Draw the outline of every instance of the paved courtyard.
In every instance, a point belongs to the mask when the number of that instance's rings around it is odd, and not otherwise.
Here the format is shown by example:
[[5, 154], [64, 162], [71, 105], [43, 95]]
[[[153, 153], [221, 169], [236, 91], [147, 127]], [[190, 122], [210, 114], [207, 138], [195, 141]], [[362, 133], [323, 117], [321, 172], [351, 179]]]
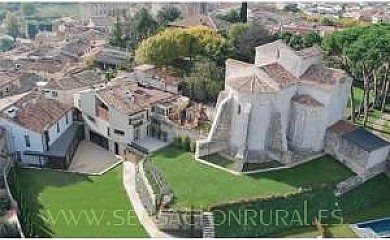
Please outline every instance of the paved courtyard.
[[154, 138], [148, 137], [141, 141], [137, 142], [137, 144], [145, 148], [150, 152], [154, 152], [168, 146], [170, 144], [169, 142], [165, 142]]
[[81, 141], [75, 154], [72, 162], [68, 170], [73, 172], [77, 172], [89, 174], [99, 174], [104, 172], [109, 169], [118, 164], [122, 161], [115, 155], [111, 152], [91, 142], [87, 141]]

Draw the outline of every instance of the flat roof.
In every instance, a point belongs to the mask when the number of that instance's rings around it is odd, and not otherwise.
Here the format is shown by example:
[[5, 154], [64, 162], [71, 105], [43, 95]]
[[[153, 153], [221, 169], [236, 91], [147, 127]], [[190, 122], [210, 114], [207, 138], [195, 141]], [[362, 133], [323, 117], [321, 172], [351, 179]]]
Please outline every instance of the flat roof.
[[390, 143], [383, 139], [377, 136], [361, 127], [359, 127], [351, 131], [347, 132], [342, 135], [342, 138], [347, 140], [351, 142], [357, 146], [369, 152], [388, 146]]

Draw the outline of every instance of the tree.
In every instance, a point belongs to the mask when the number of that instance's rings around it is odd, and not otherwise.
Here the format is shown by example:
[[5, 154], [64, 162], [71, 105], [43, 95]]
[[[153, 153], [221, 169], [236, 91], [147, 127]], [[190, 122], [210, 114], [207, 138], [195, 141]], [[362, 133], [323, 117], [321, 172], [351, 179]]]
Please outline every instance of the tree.
[[155, 34], [158, 28], [158, 25], [156, 21], [153, 17], [148, 11], [147, 9], [143, 8], [141, 8], [134, 17], [132, 21], [131, 31], [135, 38], [137, 42], [147, 38], [152, 35]]
[[179, 29], [167, 29], [145, 40], [140, 44], [136, 50], [136, 61], [139, 63], [145, 63], [154, 64], [158, 66], [167, 65], [171, 64], [174, 60], [186, 57], [190, 57], [197, 55], [199, 52], [199, 41], [200, 40], [189, 34], [185, 30]]
[[143, 41], [136, 50], [136, 61], [139, 63], [148, 63], [158, 65], [169, 65], [175, 60], [186, 57], [192, 58], [199, 55], [204, 57], [211, 61], [215, 61], [218, 65], [222, 65], [227, 58], [231, 53], [231, 49], [226, 40], [220, 35], [205, 26], [199, 26], [186, 29], [167, 29]]
[[224, 14], [218, 14], [217, 17], [222, 20], [232, 23], [242, 22], [242, 17], [241, 19], [240, 12], [236, 9], [230, 9], [230, 11], [228, 13]]
[[179, 9], [178, 10], [175, 6], [169, 5], [167, 6], [165, 6], [158, 11], [156, 16], [157, 20], [160, 24], [161, 25], [165, 26], [167, 24], [176, 20], [181, 17], [181, 13]]
[[35, 8], [33, 4], [33, 3], [26, 2], [22, 2], [21, 5], [21, 14], [24, 16], [32, 16], [35, 12]]
[[195, 63], [190, 73], [185, 79], [190, 90], [189, 93], [191, 99], [203, 102], [212, 102], [216, 101], [219, 93], [223, 88], [223, 76], [222, 69], [217, 67], [214, 62], [204, 61], [200, 61]]
[[268, 43], [272, 42], [276, 39], [275, 36], [271, 35], [269, 31], [258, 25], [251, 25], [247, 30], [241, 33], [237, 41], [236, 46], [236, 58], [239, 60], [249, 62], [253, 62], [255, 55], [255, 47]]
[[317, 45], [320, 46], [321, 44], [322, 39], [320, 35], [314, 32], [311, 32], [304, 35], [303, 36], [295, 34], [288, 32], [280, 32], [277, 37], [287, 44], [287, 45], [296, 50], [299, 50]]
[[4, 21], [5, 26], [7, 34], [13, 37], [15, 41], [19, 34], [19, 23], [16, 14], [11, 12], [8, 12]]
[[245, 23], [247, 22], [247, 2], [243, 2], [241, 5], [240, 14], [241, 21]]
[[3, 37], [1, 38], [0, 39], [0, 51], [2, 52], [11, 50], [14, 46], [14, 42], [12, 38], [8, 37]]
[[[364, 116], [363, 124], [365, 125], [367, 122], [369, 108], [376, 105], [381, 106], [383, 110], [389, 89], [390, 36], [390, 25], [377, 25], [353, 27], [347, 30], [339, 31], [325, 37], [322, 42], [322, 46], [327, 56], [330, 60], [331, 65], [337, 67], [344, 69], [354, 80], [355, 85], [363, 84], [363, 92], [362, 107], [358, 107], [358, 114], [363, 108]], [[351, 120], [355, 121], [355, 111], [353, 103], [355, 97], [351, 94]], [[370, 95], [372, 90], [373, 104], [371, 104]], [[380, 99], [382, 104], [374, 104], [379, 102]]]
[[121, 26], [121, 24], [119, 20], [119, 17], [117, 17], [116, 21], [112, 27], [110, 33], [109, 39], [109, 43], [113, 46], [121, 47], [125, 47], [125, 40], [123, 37]]

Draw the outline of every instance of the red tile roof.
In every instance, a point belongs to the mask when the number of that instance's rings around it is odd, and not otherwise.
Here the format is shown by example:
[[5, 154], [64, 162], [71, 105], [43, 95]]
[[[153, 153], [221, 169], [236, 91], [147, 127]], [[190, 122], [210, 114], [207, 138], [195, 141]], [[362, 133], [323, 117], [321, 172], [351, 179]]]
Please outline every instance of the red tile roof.
[[357, 127], [352, 124], [342, 120], [340, 120], [328, 128], [328, 132], [329, 131], [333, 133], [339, 134], [343, 134], [347, 132], [349, 132], [355, 129]]

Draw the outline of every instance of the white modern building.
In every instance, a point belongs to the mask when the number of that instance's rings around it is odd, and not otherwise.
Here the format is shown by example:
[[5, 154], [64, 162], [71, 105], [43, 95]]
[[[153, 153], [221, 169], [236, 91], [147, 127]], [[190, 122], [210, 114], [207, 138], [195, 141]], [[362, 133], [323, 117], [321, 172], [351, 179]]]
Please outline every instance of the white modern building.
[[8, 152], [15, 155], [16, 159], [25, 164], [39, 166], [49, 166], [55, 168], [68, 168], [78, 144], [79, 125], [73, 121], [73, 106], [61, 104], [57, 101], [45, 98], [40, 92], [32, 92], [24, 96], [1, 111], [0, 116], [0, 126], [5, 129], [8, 149]]
[[166, 146], [174, 137], [171, 126], [165, 122], [181, 100], [179, 96], [149, 87], [141, 87], [137, 83], [108, 85], [100, 89], [92, 90], [86, 90], [80, 94], [78, 105], [85, 123], [85, 138], [113, 152], [117, 155], [126, 155], [127, 148], [131, 147], [144, 152], [153, 151], [160, 146]]

